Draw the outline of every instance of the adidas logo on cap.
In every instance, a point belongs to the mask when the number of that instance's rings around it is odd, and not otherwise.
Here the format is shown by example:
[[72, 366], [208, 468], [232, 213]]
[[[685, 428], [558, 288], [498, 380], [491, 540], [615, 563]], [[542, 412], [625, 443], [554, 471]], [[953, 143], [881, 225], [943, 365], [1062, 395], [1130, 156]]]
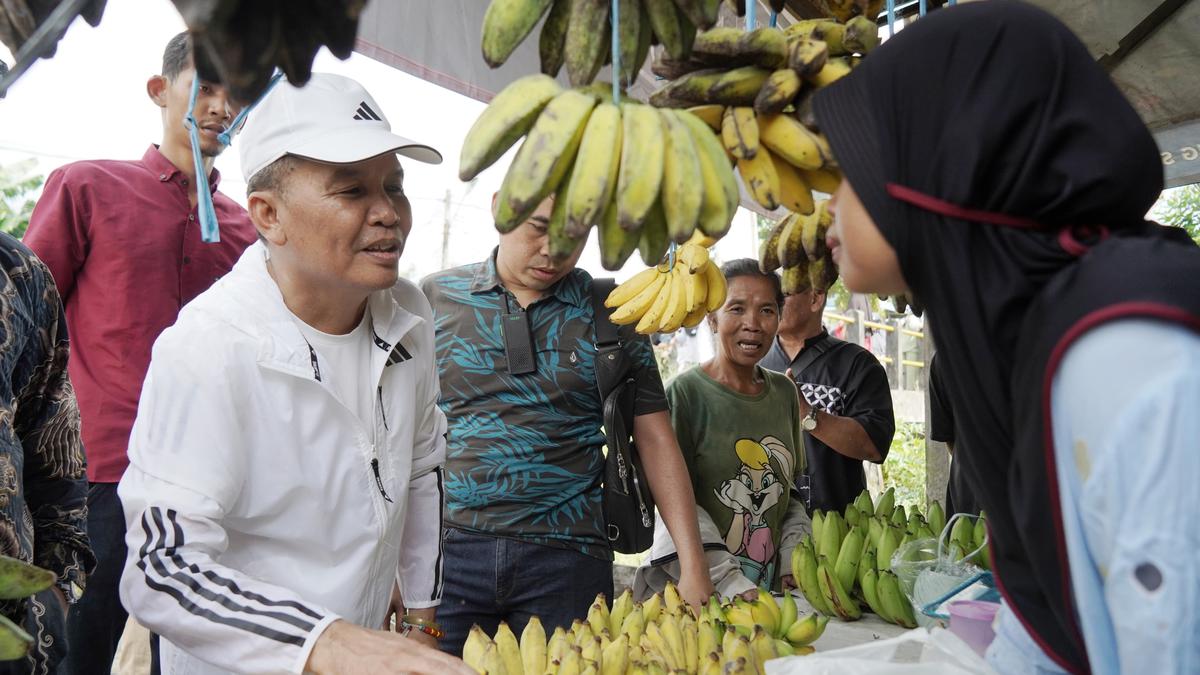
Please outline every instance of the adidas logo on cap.
[[371, 121], [382, 121], [382, 118], [363, 100], [359, 105], [353, 118], [354, 120]]

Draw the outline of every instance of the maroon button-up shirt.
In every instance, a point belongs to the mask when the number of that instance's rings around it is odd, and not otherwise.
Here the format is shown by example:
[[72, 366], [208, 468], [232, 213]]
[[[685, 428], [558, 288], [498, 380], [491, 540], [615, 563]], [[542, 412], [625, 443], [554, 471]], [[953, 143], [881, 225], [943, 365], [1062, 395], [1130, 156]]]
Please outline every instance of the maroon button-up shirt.
[[119, 482], [128, 463], [126, 449], [154, 342], [161, 332], [175, 322], [180, 309], [230, 270], [239, 256], [257, 237], [245, 209], [216, 191], [220, 176], [215, 170], [209, 178], [222, 241], [212, 244], [202, 242], [197, 210], [188, 203], [195, 186], [152, 145], [140, 161], [86, 161], [69, 164], [50, 174], [23, 241], [49, 266], [65, 305], [72, 350], [68, 370], [76, 391], [82, 419], [82, 432], [90, 482]]

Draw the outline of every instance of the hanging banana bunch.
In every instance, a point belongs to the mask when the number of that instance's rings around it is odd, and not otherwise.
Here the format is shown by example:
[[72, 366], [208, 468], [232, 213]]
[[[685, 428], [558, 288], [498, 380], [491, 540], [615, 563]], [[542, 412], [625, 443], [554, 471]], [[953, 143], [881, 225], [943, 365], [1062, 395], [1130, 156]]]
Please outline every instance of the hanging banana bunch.
[[809, 214], [791, 213], [776, 223], [760, 248], [760, 267], [765, 274], [780, 269], [784, 295], [790, 295], [806, 291], [811, 287], [824, 292], [836, 281], [838, 273], [825, 241], [825, 235], [832, 222], [832, 215], [828, 208], [828, 200], [820, 200]]
[[719, 134], [731, 162], [735, 163], [748, 193], [767, 211], [784, 207], [796, 213], [811, 214], [814, 208], [813, 191], [831, 194], [841, 179], [828, 143], [815, 126], [810, 105], [812, 93], [848, 74], [878, 43], [878, 29], [872, 20], [858, 15], [845, 24], [829, 18], [801, 21], [783, 30], [768, 27], [747, 31], [721, 26], [697, 35], [689, 60], [682, 62], [663, 57], [651, 66], [658, 75], [675, 79], [650, 96], [651, 105], [689, 109]]
[[565, 65], [571, 86], [581, 86], [592, 82], [601, 68], [611, 61], [612, 4], [618, 3], [618, 40], [621, 66], [620, 81], [628, 85], [642, 68], [652, 44], [661, 44], [672, 59], [687, 59], [698, 28], [708, 28], [716, 24], [721, 0], [491, 0], [484, 17], [481, 40], [483, 58], [490, 67], [496, 68], [503, 64], [545, 15], [538, 41], [541, 72], [555, 77]]
[[459, 179], [471, 180], [524, 137], [499, 191], [495, 222], [499, 232], [508, 232], [526, 220], [547, 197], [556, 197], [549, 224], [550, 256], [559, 261], [567, 258], [586, 240], [592, 225], [598, 226], [602, 263], [606, 269], [617, 270], [638, 249], [647, 265], [658, 264], [671, 242], [686, 243], [697, 231], [716, 240], [728, 231], [740, 199], [735, 175], [718, 138], [701, 119], [686, 110], [658, 109], [628, 99], [618, 105], [607, 101], [607, 84], [580, 89], [562, 89], [552, 77], [538, 74], [520, 78], [500, 92], [467, 133], [460, 159]]
[[707, 248], [700, 243], [689, 241], [676, 249], [663, 264], [646, 263], [652, 266], [617, 286], [606, 299], [605, 306], [614, 309], [610, 319], [617, 325], [636, 324], [635, 330], [640, 334], [671, 333], [682, 327], [693, 327], [699, 324], [706, 315], [724, 304], [727, 289], [724, 277], [719, 268], [710, 258]]

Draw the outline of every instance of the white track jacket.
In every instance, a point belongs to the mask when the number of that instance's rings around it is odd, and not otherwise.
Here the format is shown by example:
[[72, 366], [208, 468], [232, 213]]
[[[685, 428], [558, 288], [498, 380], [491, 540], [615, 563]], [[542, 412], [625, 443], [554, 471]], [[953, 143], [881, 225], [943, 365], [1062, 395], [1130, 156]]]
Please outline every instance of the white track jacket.
[[321, 359], [299, 332], [266, 268], [263, 244], [251, 245], [229, 274], [183, 309], [176, 323], [156, 341], [129, 446], [130, 465], [118, 489], [128, 524], [128, 557], [121, 584], [121, 601], [140, 622], [161, 636], [162, 672], [171, 675], [301, 672], [316, 638], [337, 617], [371, 628], [381, 627], [396, 579], [408, 608], [426, 608], [440, 603], [442, 478], [447, 423], [437, 404], [439, 396], [430, 305], [417, 287], [402, 278], [391, 290], [376, 292], [369, 298], [375, 353], [369, 386], [376, 401], [374, 423], [363, 423], [321, 382]]

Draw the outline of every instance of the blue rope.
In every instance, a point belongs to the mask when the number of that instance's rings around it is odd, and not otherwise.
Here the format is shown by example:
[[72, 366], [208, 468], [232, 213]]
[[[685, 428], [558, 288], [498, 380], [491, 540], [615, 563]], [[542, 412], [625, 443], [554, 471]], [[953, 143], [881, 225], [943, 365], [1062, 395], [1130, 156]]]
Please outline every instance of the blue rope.
[[[207, 243], [216, 243], [220, 241], [219, 224], [217, 220], [208, 177], [201, 152], [198, 125], [194, 115], [201, 80], [197, 75], [193, 80], [189, 101], [188, 113], [185, 117], [185, 125], [188, 129], [196, 178], [197, 204], [202, 240]], [[276, 73], [258, 98], [238, 114], [231, 125], [217, 137], [219, 142], [226, 146], [230, 145], [232, 137], [244, 122], [248, 114], [271, 90], [283, 77], [282, 73]]]
[[619, 13], [620, 0], [613, 0], [611, 4], [611, 52], [612, 84], [612, 98], [614, 104], [619, 105], [620, 101], [621, 69], [619, 27], [620, 11]]
[[668, 272], [674, 268], [676, 261], [676, 254], [678, 246], [673, 240], [669, 245], [668, 254]]
[[202, 241], [209, 243], [215, 243], [220, 241], [219, 228], [215, 213], [215, 209], [210, 191], [208, 177], [201, 154], [198, 124], [194, 116], [194, 111], [199, 91], [200, 79], [197, 74], [193, 80], [185, 123], [188, 128], [195, 172], [195, 183], [197, 191], [197, 205], [202, 237]]
[[225, 146], [230, 146], [232, 143], [232, 136], [236, 133], [244, 123], [250, 111], [257, 106], [283, 77], [283, 72], [276, 72], [273, 76], [260, 96], [251, 104], [242, 109], [228, 128], [218, 136], [219, 141]]
[[770, 13], [769, 26], [773, 28], [777, 27], [778, 17], [778, 13], [773, 11]]
[[747, 4], [746, 17], [746, 31], [754, 30], [756, 26], [757, 0], [746, 0]]
[[919, 14], [922, 18], [927, 14], [927, 0], [919, 0]]
[[889, 38], [894, 36], [895, 10], [895, 0], [887, 0], [886, 7], [889, 34]]

